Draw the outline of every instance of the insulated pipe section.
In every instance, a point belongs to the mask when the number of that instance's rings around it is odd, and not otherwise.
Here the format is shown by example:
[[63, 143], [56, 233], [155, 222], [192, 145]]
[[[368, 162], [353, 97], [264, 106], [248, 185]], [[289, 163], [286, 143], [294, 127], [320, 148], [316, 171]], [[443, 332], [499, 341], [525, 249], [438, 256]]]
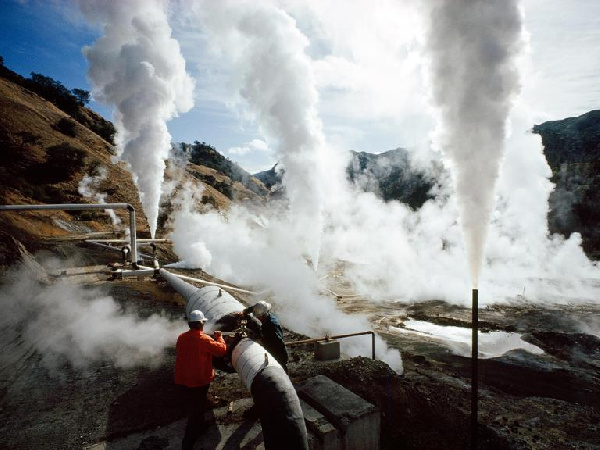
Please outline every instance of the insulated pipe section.
[[243, 305], [228, 293], [222, 289], [216, 286], [207, 286], [203, 288], [198, 288], [184, 281], [177, 276], [161, 268], [159, 273], [174, 289], [186, 299], [186, 317], [193, 311], [197, 309], [202, 311], [209, 322], [209, 325], [214, 325], [219, 319], [228, 314], [240, 312], [244, 309]]
[[[288, 376], [278, 362], [258, 343], [248, 338], [243, 338], [234, 348], [232, 354], [232, 364], [245, 386], [251, 393], [259, 414], [264, 438], [265, 449], [270, 450], [288, 449], [293, 450], [308, 450], [308, 442], [306, 425], [298, 396]], [[159, 273], [174, 289], [186, 299], [186, 315], [198, 308], [208, 318], [207, 327], [217, 326], [220, 319], [229, 314], [239, 312], [244, 309], [243, 305], [225, 291], [215, 286], [197, 288], [161, 268]]]
[[[129, 243], [130, 241], [126, 239], [102, 239], [86, 239], [84, 242], [88, 243], [91, 242], [109, 244], [118, 244]], [[171, 243], [171, 239], [137, 239], [138, 245], [144, 243], [144, 244], [161, 243]]]
[[127, 209], [129, 212], [130, 237], [131, 253], [131, 261], [133, 264], [137, 264], [137, 250], [136, 233], [135, 210], [131, 204], [125, 203], [108, 203], [106, 204], [56, 204], [34, 205], [0, 205], [0, 211], [22, 211], [45, 210], [95, 210], [100, 209], [104, 210], [109, 209]]

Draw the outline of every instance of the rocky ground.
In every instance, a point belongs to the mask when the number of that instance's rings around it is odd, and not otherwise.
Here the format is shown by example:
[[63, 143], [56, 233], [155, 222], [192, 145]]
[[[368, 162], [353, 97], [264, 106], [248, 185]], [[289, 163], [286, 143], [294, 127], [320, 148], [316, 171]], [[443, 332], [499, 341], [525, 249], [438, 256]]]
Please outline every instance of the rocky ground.
[[[18, 328], [5, 325], [2, 330], [2, 354], [0, 376], [0, 447], [14, 449], [45, 449], [116, 448], [167, 449], [180, 433], [182, 414], [172, 380], [174, 350], [171, 345], [152, 367], [119, 368], [108, 361], [96, 361], [79, 370], [67, 363], [48, 372], [43, 363], [43, 355], [25, 342]], [[600, 318], [597, 305], [544, 308], [525, 303], [518, 306], [500, 306], [481, 309], [480, 316], [483, 330], [501, 330], [521, 333], [527, 341], [543, 349], [544, 353], [537, 355], [516, 349], [500, 357], [480, 360], [479, 449], [600, 449], [600, 339], [591, 331]], [[410, 305], [390, 303], [374, 306], [358, 298], [339, 300], [339, 307], [349, 313], [362, 312], [369, 315], [375, 329], [389, 346], [401, 349], [404, 362], [404, 374], [398, 375], [383, 362], [361, 357], [326, 363], [314, 361], [310, 344], [290, 347], [290, 377], [295, 384], [317, 374], [326, 375], [380, 408], [382, 415], [381, 447], [385, 449], [453, 449], [470, 448], [470, 358], [452, 353], [441, 340], [416, 334], [395, 332], [409, 317], [439, 324], [467, 327], [470, 320], [470, 310], [438, 301], [422, 302]], [[60, 257], [69, 267], [42, 269], [32, 259], [29, 264], [38, 279], [51, 283], [59, 278], [102, 289], [123, 307], [144, 317], [156, 312], [175, 320], [182, 318], [184, 301], [164, 282], [150, 277], [110, 281], [108, 263], [118, 260], [118, 254], [81, 246], [73, 242], [55, 242], [47, 246], [49, 254]], [[223, 414], [224, 409], [232, 400], [236, 404], [251, 397], [235, 374], [218, 373], [209, 395], [219, 426], [235, 426], [249, 434], [243, 414]], [[261, 434], [253, 428], [257, 434], [238, 444], [241, 448], [261, 448]], [[175, 256], [167, 249], [159, 249], [162, 260], [167, 261]], [[286, 341], [305, 338], [286, 330]], [[582, 323], [589, 326], [588, 333], [583, 332]], [[207, 448], [231, 448], [215, 444]], [[211, 277], [207, 274], [196, 272], [195, 276]]]

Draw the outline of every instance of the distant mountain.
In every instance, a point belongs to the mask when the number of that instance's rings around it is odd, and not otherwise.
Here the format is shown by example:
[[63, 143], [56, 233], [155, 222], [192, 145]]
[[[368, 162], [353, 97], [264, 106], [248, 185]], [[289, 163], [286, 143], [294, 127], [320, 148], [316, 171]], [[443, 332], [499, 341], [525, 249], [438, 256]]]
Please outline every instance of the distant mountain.
[[428, 199], [432, 198], [430, 191], [433, 186], [433, 180], [428, 179], [425, 174], [411, 166], [407, 150], [402, 147], [379, 154], [352, 151], [352, 159], [347, 169], [348, 179], [365, 191], [374, 192], [385, 201], [397, 200], [408, 205], [414, 209], [420, 208]]
[[270, 190], [274, 187], [281, 184], [282, 180], [282, 174], [278, 168], [278, 162], [271, 169], [264, 171], [258, 172], [253, 175], [256, 179], [260, 180], [266, 188]]
[[[246, 171], [236, 163], [227, 158], [220, 153], [212, 146], [204, 142], [195, 141], [193, 144], [182, 143], [178, 144], [181, 150], [188, 155], [191, 163], [211, 168], [226, 175], [232, 182], [238, 182], [254, 193], [260, 196], [264, 196], [268, 193], [268, 189], [258, 180]], [[229, 198], [233, 199], [231, 191], [225, 185], [217, 186], [214, 183], [214, 179], [198, 177], [203, 181], [215, 187]]]
[[561, 164], [591, 163], [600, 161], [600, 110], [594, 110], [577, 117], [572, 117], [561, 120], [549, 121], [533, 126], [533, 132], [541, 136], [545, 155], [550, 166], [555, 170], [559, 169]]
[[[425, 174], [413, 168], [410, 163], [407, 151], [402, 147], [379, 154], [351, 151], [351, 160], [346, 171], [349, 180], [363, 190], [367, 192], [373, 192], [385, 201], [397, 200], [407, 204], [413, 209], [417, 209], [426, 201], [431, 198], [430, 191], [433, 186], [433, 181], [427, 178]], [[266, 187], [272, 190], [281, 184], [284, 170], [279, 170], [277, 163], [272, 169], [254, 174], [255, 178], [259, 179]]]
[[550, 232], [557, 232], [567, 236], [574, 232], [581, 232], [583, 239], [583, 247], [587, 254], [595, 259], [600, 259], [600, 110], [594, 110], [577, 117], [573, 117], [555, 121], [548, 121], [533, 127], [533, 132], [541, 135], [545, 155], [553, 173], [552, 181], [557, 185], [549, 199], [550, 209], [548, 216]]

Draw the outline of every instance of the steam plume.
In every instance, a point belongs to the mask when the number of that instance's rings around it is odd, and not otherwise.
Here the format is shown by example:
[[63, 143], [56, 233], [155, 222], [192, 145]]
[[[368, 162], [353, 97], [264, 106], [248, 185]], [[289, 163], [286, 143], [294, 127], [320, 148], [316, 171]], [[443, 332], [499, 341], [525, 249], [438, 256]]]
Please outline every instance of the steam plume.
[[179, 44], [171, 36], [171, 29], [167, 21], [166, 2], [159, 0], [137, 0], [119, 1], [79, 0], [79, 5], [88, 19], [103, 26], [104, 35], [84, 51], [90, 65], [88, 75], [93, 84], [93, 92], [96, 99], [114, 105], [117, 134], [118, 154], [130, 165], [140, 192], [141, 199], [153, 237], [156, 230], [160, 195], [165, 163], [169, 151], [171, 138], [166, 126], [166, 121], [176, 116], [178, 112], [187, 112], [193, 105], [193, 82], [185, 71], [185, 62], [180, 52]]
[[[84, 370], [93, 362], [110, 361], [117, 367], [132, 367], [137, 365], [156, 366], [161, 362], [165, 348], [172, 345], [177, 335], [185, 329], [185, 322], [171, 320], [157, 314], [142, 319], [135, 311], [127, 312], [110, 296], [98, 289], [89, 289], [63, 281], [48, 285], [37, 283], [32, 272], [21, 266], [4, 277], [0, 295], [6, 308], [0, 319], [0, 329], [10, 345], [0, 358], [0, 374], [10, 373], [14, 359], [19, 357], [19, 352], [37, 351], [45, 367], [53, 372], [67, 362], [74, 368]], [[58, 267], [64, 267], [62, 262], [56, 262]]]
[[322, 226], [322, 195], [320, 169], [320, 157], [325, 148], [321, 122], [317, 110], [318, 97], [310, 61], [305, 51], [310, 42], [299, 30], [294, 20], [284, 11], [268, 3], [258, 4], [252, 1], [228, 1], [210, 2], [201, 2], [201, 10], [211, 43], [226, 53], [238, 79], [240, 95], [247, 101], [263, 132], [277, 141], [280, 160], [285, 169], [284, 183], [290, 206], [290, 222], [302, 246], [301, 250], [316, 265], [318, 261]]
[[472, 285], [477, 288], [483, 257], [483, 249], [494, 203], [494, 189], [499, 173], [505, 135], [505, 126], [513, 96], [518, 90], [518, 77], [514, 59], [520, 49], [521, 37], [521, 16], [516, 0], [497, 1], [475, 0], [441, 0], [433, 7], [430, 40], [433, 94], [441, 112], [442, 126], [439, 131], [441, 147], [450, 160], [454, 173], [464, 236], [469, 259]]
[[[84, 175], [78, 186], [78, 192], [85, 197], [91, 199], [96, 202], [101, 204], [106, 203], [107, 194], [100, 191], [100, 185], [107, 177], [108, 172], [106, 168], [100, 165], [95, 175]], [[121, 220], [112, 209], [106, 209], [105, 211], [109, 216], [114, 226], [117, 226], [121, 224]]]

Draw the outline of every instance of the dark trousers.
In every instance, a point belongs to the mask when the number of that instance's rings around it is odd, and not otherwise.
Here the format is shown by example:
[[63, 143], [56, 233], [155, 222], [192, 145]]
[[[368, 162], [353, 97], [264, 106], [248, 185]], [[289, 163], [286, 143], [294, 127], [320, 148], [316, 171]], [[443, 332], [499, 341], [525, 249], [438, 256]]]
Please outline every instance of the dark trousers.
[[182, 445], [182, 450], [191, 450], [194, 444], [205, 428], [205, 422], [204, 417], [206, 409], [208, 389], [210, 385], [195, 387], [180, 386], [180, 392], [181, 400], [188, 416], [188, 420], [183, 438]]

